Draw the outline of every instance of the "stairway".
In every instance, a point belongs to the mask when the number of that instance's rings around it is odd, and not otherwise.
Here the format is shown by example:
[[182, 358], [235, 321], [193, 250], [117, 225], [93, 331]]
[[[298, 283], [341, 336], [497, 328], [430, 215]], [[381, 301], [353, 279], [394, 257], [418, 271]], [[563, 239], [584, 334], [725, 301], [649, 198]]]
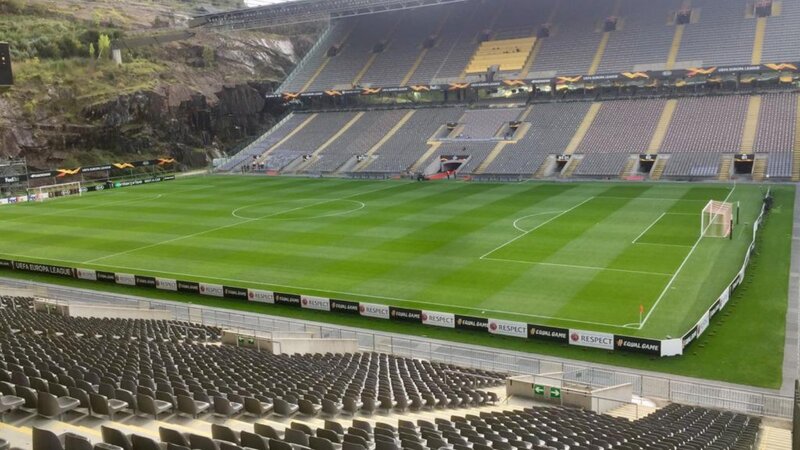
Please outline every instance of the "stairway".
[[593, 102], [590, 107], [568, 145], [564, 150], [564, 154], [573, 154], [577, 149], [587, 133], [596, 117], [603, 103], [601, 102]]
[[667, 158], [659, 156], [654, 163], [650, 173], [650, 179], [655, 181], [656, 180], [660, 180], [664, 170], [667, 163]]
[[509, 142], [499, 142], [493, 149], [483, 162], [478, 166], [474, 173], [477, 174], [482, 174], [500, 154], [505, 147]]
[[318, 113], [314, 113], [309, 115], [307, 119], [305, 120], [293, 130], [289, 133], [282, 139], [276, 143], [265, 152], [258, 158], [257, 162], [264, 162], [271, 153], [272, 152], [277, 149], [301, 131], [312, 122], [318, 115]]
[[336, 141], [354, 125], [366, 112], [359, 112], [324, 143], [311, 154], [312, 158], [308, 158], [306, 162], [295, 169], [295, 173], [299, 173], [305, 171], [312, 163], [316, 161], [321, 153]]
[[561, 173], [560, 178], [569, 178], [571, 177], [582, 160], [582, 156], [575, 155], [568, 161], [566, 165], [563, 169]]
[[675, 31], [673, 37], [672, 43], [668, 55], [666, 65], [666, 70], [672, 70], [676, 62], [678, 53], [679, 52], [683, 34], [684, 33], [685, 25], [675, 25]]
[[790, 429], [778, 428], [762, 424], [761, 431], [757, 445], [757, 450], [791, 450], [792, 434]]
[[412, 109], [402, 117], [398, 123], [372, 147], [368, 151], [365, 155], [366, 157], [363, 162], [353, 169], [354, 172], [363, 170], [369, 166], [375, 159], [371, 157], [376, 152], [403, 127], [414, 114], [417, 110]]
[[652, 154], [658, 153], [664, 141], [676, 109], [677, 105], [677, 100], [673, 99], [669, 99], [665, 104], [647, 150], [647, 153]]
[[751, 176], [753, 181], [763, 181], [766, 175], [767, 165], [767, 154], [760, 154], [755, 157], [753, 163], [752, 172]]
[[549, 155], [542, 163], [533, 175], [533, 178], [541, 179], [551, 175], [555, 166], [556, 155]]
[[595, 75], [599, 67], [607, 47], [608, 42], [610, 38], [611, 32], [604, 32], [599, 43], [595, 53], [591, 64], [589, 69], [587, 73], [589, 75]]
[[427, 151], [411, 166], [410, 171], [415, 173], [419, 171], [426, 160], [430, 159], [430, 156], [434, 154], [442, 144], [441, 142], [436, 142], [429, 146]]
[[752, 95], [749, 100], [745, 123], [742, 136], [742, 140], [740, 150], [742, 154], [752, 154], [758, 126], [761, 106], [762, 97], [759, 95]]
[[626, 163], [620, 175], [620, 179], [627, 179], [637, 173], [638, 166], [638, 155], [631, 155], [631, 156]]
[[718, 180], [723, 181], [727, 181], [731, 179], [731, 174], [733, 166], [733, 155], [729, 154], [726, 154], [721, 156], [719, 169], [718, 174]]
[[766, 31], [767, 19], [766, 17], [760, 17], [756, 19], [756, 27], [753, 44], [751, 59], [751, 64], [756, 65], [761, 64], [762, 60], [763, 47], [765, 31]]

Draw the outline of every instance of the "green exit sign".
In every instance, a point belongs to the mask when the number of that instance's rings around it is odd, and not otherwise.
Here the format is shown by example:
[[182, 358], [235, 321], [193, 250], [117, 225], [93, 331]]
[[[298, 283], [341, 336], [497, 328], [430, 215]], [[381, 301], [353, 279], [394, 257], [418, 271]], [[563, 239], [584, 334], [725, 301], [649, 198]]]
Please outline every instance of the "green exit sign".
[[557, 399], [561, 398], [561, 389], [559, 388], [551, 387], [550, 390], [550, 398]]
[[541, 385], [535, 384], [533, 388], [534, 394], [544, 396], [545, 394], [545, 386]]

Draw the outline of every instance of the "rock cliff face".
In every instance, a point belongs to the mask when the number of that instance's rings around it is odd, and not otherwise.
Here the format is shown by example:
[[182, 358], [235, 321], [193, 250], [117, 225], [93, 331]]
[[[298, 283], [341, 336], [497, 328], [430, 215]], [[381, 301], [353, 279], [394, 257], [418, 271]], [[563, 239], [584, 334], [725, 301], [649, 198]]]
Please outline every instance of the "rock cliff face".
[[[199, 35], [191, 40], [140, 51], [165, 62], [166, 69], [150, 88], [88, 100], [76, 97], [70, 89], [41, 86], [47, 90], [36, 93], [40, 99], [31, 107], [30, 95], [16, 94], [14, 90], [0, 97], [0, 157], [25, 157], [33, 168], [78, 165], [121, 159], [138, 159], [161, 156], [175, 156], [185, 168], [204, 167], [213, 158], [238, 149], [271, 127], [281, 112], [268, 109], [264, 95], [274, 90], [314, 40], [313, 34], [289, 38], [254, 31], [235, 35], [215, 34]], [[74, 112], [66, 112], [71, 106]]]

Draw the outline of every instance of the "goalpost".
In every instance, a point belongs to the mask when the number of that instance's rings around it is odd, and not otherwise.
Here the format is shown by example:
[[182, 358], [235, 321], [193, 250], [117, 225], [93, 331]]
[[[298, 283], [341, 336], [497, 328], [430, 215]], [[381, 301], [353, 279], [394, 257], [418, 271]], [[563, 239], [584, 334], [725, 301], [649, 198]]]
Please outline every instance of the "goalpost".
[[36, 187], [28, 189], [29, 198], [30, 196], [32, 201], [43, 201], [54, 198], [76, 195], [81, 196], [82, 194], [81, 182], [68, 182], [59, 184]]
[[733, 222], [734, 204], [727, 202], [710, 200], [703, 209], [701, 216], [701, 237], [705, 237], [726, 238], [730, 237], [733, 229]]

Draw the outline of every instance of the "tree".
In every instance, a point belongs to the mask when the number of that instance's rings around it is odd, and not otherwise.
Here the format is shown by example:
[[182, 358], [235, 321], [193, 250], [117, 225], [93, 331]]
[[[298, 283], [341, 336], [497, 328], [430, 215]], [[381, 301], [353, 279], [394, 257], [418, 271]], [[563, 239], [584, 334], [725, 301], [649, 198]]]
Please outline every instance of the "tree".
[[89, 53], [90, 59], [94, 59], [96, 53], [95, 48], [93, 43], [89, 43]]
[[100, 34], [98, 41], [98, 59], [105, 57], [107, 57], [110, 53], [111, 42], [109, 36], [105, 34]]

